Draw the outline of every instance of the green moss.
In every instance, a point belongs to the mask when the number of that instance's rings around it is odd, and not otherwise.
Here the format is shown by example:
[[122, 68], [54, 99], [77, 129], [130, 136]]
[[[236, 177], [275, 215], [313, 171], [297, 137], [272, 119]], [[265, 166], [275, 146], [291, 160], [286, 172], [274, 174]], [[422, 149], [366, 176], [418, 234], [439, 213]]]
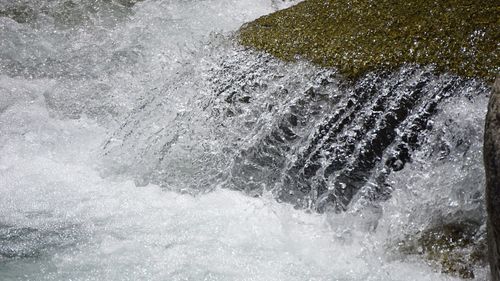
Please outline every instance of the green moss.
[[459, 223], [453, 223], [437, 226], [424, 231], [413, 236], [408, 237], [398, 245], [398, 251], [408, 255], [421, 255], [433, 263], [440, 265], [442, 273], [456, 275], [462, 278], [474, 278], [474, 267], [477, 265], [484, 265], [486, 261], [486, 245], [483, 240], [475, 241], [478, 228], [476, 224], [468, 222], [463, 222]]
[[498, 0], [409, 0], [405, 1], [391, 0], [306, 0], [297, 5], [260, 18], [243, 26], [238, 34], [241, 44], [265, 51], [279, 58], [289, 61], [299, 56], [321, 66], [337, 68], [347, 76], [354, 78], [367, 71], [383, 68], [388, 69], [400, 66], [404, 63], [414, 63], [424, 65], [434, 64], [439, 70], [449, 71], [468, 77], [481, 77], [492, 81], [499, 71], [500, 7]]

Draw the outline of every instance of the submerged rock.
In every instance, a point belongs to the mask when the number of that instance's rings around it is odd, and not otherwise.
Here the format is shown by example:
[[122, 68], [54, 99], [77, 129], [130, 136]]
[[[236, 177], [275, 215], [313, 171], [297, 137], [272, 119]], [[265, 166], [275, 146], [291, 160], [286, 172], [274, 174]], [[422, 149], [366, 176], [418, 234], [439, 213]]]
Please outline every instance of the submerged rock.
[[139, 2], [143, 1], [141, 0], [117, 0], [117, 2], [124, 6], [131, 7], [138, 3]]
[[488, 233], [489, 257], [492, 279], [494, 281], [500, 280], [500, 77], [498, 77], [494, 84], [493, 90], [488, 108], [488, 113], [486, 119], [484, 150], [484, 158], [486, 174], [486, 200], [488, 216]]
[[[295, 89], [289, 85], [284, 85], [275, 91], [268, 91], [272, 97], [285, 96], [290, 100], [280, 105], [282, 113], [266, 123], [266, 127], [253, 137], [251, 143], [247, 143], [234, 158], [231, 167], [230, 188], [246, 191], [251, 194], [261, 194], [263, 187], [271, 188], [279, 201], [291, 203], [298, 207], [323, 212], [333, 211], [338, 212], [347, 211], [354, 203], [362, 201], [383, 201], [388, 198], [395, 187], [386, 179], [390, 174], [401, 170], [410, 162], [417, 151], [426, 151], [427, 159], [449, 159], [450, 151], [464, 149], [464, 155], [470, 145], [472, 135], [455, 134], [452, 141], [439, 135], [441, 128], [432, 125], [448, 101], [462, 98], [471, 101], [487, 92], [482, 83], [447, 75], [436, 75], [430, 68], [416, 68], [408, 66], [396, 72], [372, 73], [364, 76], [353, 84], [339, 82], [334, 73], [327, 71], [321, 72], [314, 78], [308, 78], [307, 87]], [[236, 78], [221, 83], [219, 94], [231, 100], [227, 107], [233, 114], [225, 119], [241, 119], [237, 100], [241, 97], [256, 94], [247, 89], [236, 89], [232, 86]], [[254, 77], [253, 71], [233, 74], [239, 77]], [[224, 70], [238, 68], [227, 63]], [[249, 102], [255, 107], [257, 103], [252, 97]], [[446, 126], [451, 129], [454, 125], [449, 121]]]
[[436, 264], [441, 268], [440, 272], [458, 276], [462, 278], [471, 279], [475, 277], [474, 270], [476, 265], [483, 265], [485, 261], [485, 242], [482, 238], [482, 234], [479, 226], [474, 222], [463, 221], [438, 225], [427, 229], [417, 234], [408, 236], [405, 240], [398, 243], [398, 251], [404, 254], [411, 255], [421, 255], [432, 264]]
[[0, 5], [0, 17], [6, 17], [10, 18], [19, 23], [25, 23], [29, 21], [35, 17], [36, 15], [35, 11], [29, 6], [27, 5], [18, 5], [20, 6], [2, 7]]

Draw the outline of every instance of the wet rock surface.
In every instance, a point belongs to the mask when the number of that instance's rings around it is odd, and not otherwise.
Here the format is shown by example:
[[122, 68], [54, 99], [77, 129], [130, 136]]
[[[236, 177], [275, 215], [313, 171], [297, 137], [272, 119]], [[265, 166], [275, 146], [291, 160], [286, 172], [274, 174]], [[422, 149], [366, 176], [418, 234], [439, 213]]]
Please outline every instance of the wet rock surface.
[[486, 119], [484, 151], [484, 158], [486, 173], [486, 200], [488, 216], [488, 232], [489, 258], [492, 277], [494, 281], [500, 280], [500, 78], [497, 78], [494, 85], [488, 108], [488, 113]]
[[[417, 150], [427, 150], [430, 158], [446, 159], [452, 150], [470, 145], [466, 139], [457, 140], [455, 144], [430, 137], [441, 130], [433, 126], [433, 120], [441, 105], [451, 98], [465, 97], [474, 100], [474, 91], [479, 95], [487, 91], [482, 82], [445, 75], [438, 75], [430, 68], [404, 67], [395, 72], [381, 72], [368, 74], [355, 83], [346, 83], [339, 79], [333, 71], [322, 71], [309, 78], [309, 87], [300, 90], [283, 87], [275, 90], [274, 96], [284, 95], [294, 99], [283, 109], [285, 113], [266, 125], [267, 129], [252, 145], [243, 149], [235, 156], [231, 169], [230, 187], [243, 190], [252, 194], [260, 194], [265, 186], [270, 187], [279, 201], [291, 203], [301, 208], [312, 209], [320, 212], [331, 211], [346, 211], [354, 198], [373, 202], [388, 199], [393, 188], [387, 180], [388, 175], [403, 169]], [[235, 89], [229, 85], [218, 93], [232, 101], [228, 102], [229, 118], [238, 118], [238, 109], [243, 103], [240, 97], [246, 97], [252, 105], [252, 92], [247, 88]], [[232, 73], [248, 78], [249, 73]], [[452, 127], [453, 119], [448, 123]]]
[[283, 60], [293, 60], [303, 58], [318, 65], [337, 68], [347, 76], [355, 78], [374, 69], [394, 69], [405, 63], [415, 63], [423, 65], [434, 64], [441, 70], [452, 72], [467, 77], [482, 77], [492, 81], [498, 71], [499, 57], [497, 44], [499, 20], [495, 1], [448, 0], [439, 2], [428, 0], [398, 2], [387, 0], [378, 1], [358, 0], [306, 0], [293, 7], [260, 18], [243, 26], [240, 30], [240, 41], [243, 45], [267, 52]]
[[477, 265], [484, 265], [486, 262], [486, 242], [483, 238], [484, 236], [480, 227], [474, 222], [463, 221], [459, 222], [446, 223], [428, 228], [414, 235], [408, 237], [397, 245], [397, 251], [406, 255], [418, 255], [424, 257], [432, 265], [436, 265], [442, 272], [460, 277], [466, 279], [472, 279], [475, 277], [474, 270]]
[[[182, 185], [188, 190], [206, 190], [214, 185], [243, 191], [253, 196], [260, 196], [264, 192], [271, 192], [278, 201], [292, 204], [299, 208], [323, 212], [329, 211], [342, 212], [355, 202], [380, 202], [390, 197], [394, 187], [388, 179], [390, 174], [399, 172], [412, 162], [414, 154], [419, 153], [434, 161], [445, 161], [453, 155], [462, 154], [465, 158], [475, 137], [460, 127], [459, 122], [451, 118], [442, 124], [435, 126], [435, 120], [447, 103], [459, 100], [472, 104], [477, 100], [484, 99], [490, 89], [481, 80], [465, 79], [452, 75], [437, 73], [434, 68], [409, 65], [394, 71], [369, 73], [354, 83], [342, 79], [336, 71], [300, 65], [288, 66], [266, 54], [250, 53], [237, 48], [222, 57], [215, 57], [206, 81], [179, 81], [179, 86], [159, 91], [186, 91], [185, 87], [202, 88], [207, 91], [189, 102], [197, 107], [192, 110], [174, 114], [168, 119], [164, 116], [156, 116], [155, 112], [164, 110], [170, 102], [166, 94], [145, 100], [104, 145], [105, 156], [112, 159], [117, 148], [129, 147], [135, 158], [115, 160], [137, 174], [137, 182], [154, 182], [169, 188], [187, 171], [196, 167], [196, 172], [182, 179]], [[175, 165], [186, 166], [183, 170], [170, 173], [168, 168]], [[201, 126], [193, 127], [184, 122], [198, 120]], [[140, 145], [131, 141], [137, 138], [143, 139]], [[451, 132], [445, 133], [443, 125]]]

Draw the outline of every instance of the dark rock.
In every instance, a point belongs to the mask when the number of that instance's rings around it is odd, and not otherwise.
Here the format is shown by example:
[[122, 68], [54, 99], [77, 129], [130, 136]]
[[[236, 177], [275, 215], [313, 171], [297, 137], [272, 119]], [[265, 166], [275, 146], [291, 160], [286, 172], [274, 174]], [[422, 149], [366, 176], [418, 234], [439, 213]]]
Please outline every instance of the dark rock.
[[[311, 209], [320, 212], [343, 212], [363, 195], [363, 200], [374, 202], [388, 199], [393, 188], [386, 178], [393, 172], [401, 171], [411, 161], [415, 151], [428, 151], [431, 155], [438, 141], [431, 140], [428, 135], [439, 135], [440, 128], [432, 126], [432, 121], [441, 111], [442, 106], [452, 98], [458, 98], [466, 93], [469, 87], [476, 88], [475, 96], [489, 94], [489, 87], [480, 88], [480, 83], [450, 75], [436, 74], [433, 69], [408, 66], [393, 72], [374, 72], [364, 76], [354, 83], [332, 82], [332, 73], [322, 72], [312, 78], [308, 78], [308, 87], [296, 88], [292, 85], [273, 90], [258, 86], [254, 88], [244, 87], [240, 85], [254, 85], [251, 81], [245, 82], [244, 77], [258, 77], [263, 71], [257, 67], [240, 72], [216, 76], [232, 77], [223, 83], [219, 79], [215, 87], [219, 99], [227, 101], [224, 105], [235, 121], [247, 105], [243, 98], [250, 97], [248, 103], [253, 107], [258, 106], [259, 96], [254, 93], [268, 91], [266, 95], [277, 97], [282, 95], [293, 101], [285, 103], [281, 113], [276, 114], [272, 122], [266, 121], [266, 130], [256, 133], [250, 144], [246, 145], [235, 157], [231, 165], [231, 176], [227, 187], [257, 195], [266, 187], [271, 188], [278, 201], [290, 203], [299, 208]], [[444, 140], [435, 156], [442, 160], [454, 149]], [[234, 66], [226, 62], [222, 70], [238, 69], [238, 64]]]
[[21, 5], [17, 6], [7, 7], [3, 10], [0, 6], [0, 17], [8, 17], [14, 20], [19, 23], [25, 23], [36, 16], [36, 14], [34, 10], [30, 7], [26, 5]]
[[475, 222], [471, 221], [460, 221], [436, 225], [422, 231], [413, 235], [408, 235], [404, 240], [399, 242], [396, 248], [398, 252], [408, 255], [416, 255], [424, 257], [429, 263], [437, 266], [444, 273], [460, 277], [464, 279], [475, 279], [474, 269], [478, 266], [483, 266], [486, 259], [485, 250], [485, 241], [477, 237], [482, 237], [479, 225]]
[[142, 1], [140, 0], [117, 0], [118, 3], [122, 5], [127, 7], [131, 7], [135, 5], [137, 3]]
[[493, 89], [488, 108], [488, 112], [486, 118], [485, 136], [484, 145], [484, 159], [486, 175], [486, 201], [488, 217], [488, 244], [489, 259], [491, 271], [491, 280], [496, 281], [500, 280], [500, 77], [497, 77]]

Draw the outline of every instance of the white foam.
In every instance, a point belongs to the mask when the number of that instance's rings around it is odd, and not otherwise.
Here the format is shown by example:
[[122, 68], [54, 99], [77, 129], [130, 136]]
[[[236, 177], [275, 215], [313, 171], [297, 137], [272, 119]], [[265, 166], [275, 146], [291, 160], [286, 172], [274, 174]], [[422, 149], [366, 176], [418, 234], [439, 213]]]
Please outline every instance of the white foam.
[[[287, 205], [277, 203], [271, 198], [251, 198], [238, 192], [221, 190], [195, 197], [161, 190], [158, 186], [137, 187], [130, 181], [116, 181], [101, 178], [95, 169], [92, 151], [98, 149], [105, 131], [91, 119], [65, 120], [51, 118], [43, 103], [36, 99], [31, 103], [20, 102], [12, 106], [1, 115], [2, 144], [0, 162], [0, 214], [4, 236], [3, 252], [10, 247], [26, 257], [0, 260], [0, 279], [7, 280], [286, 280], [452, 280], [452, 278], [436, 273], [421, 261], [390, 260], [384, 253], [385, 239], [359, 229], [347, 214], [328, 217], [296, 210]], [[35, 241], [23, 241], [23, 235]], [[5, 238], [5, 233], [11, 233], [10, 238]], [[13, 234], [18, 233], [17, 241]]]
[[[456, 280], [440, 273], [419, 259], [396, 258], [386, 255], [387, 229], [393, 222], [406, 223], [393, 217], [400, 206], [388, 207], [388, 221], [377, 234], [364, 230], [365, 221], [350, 214], [334, 215], [310, 214], [276, 202], [270, 197], [252, 198], [237, 192], [217, 189], [213, 192], [196, 196], [166, 191], [155, 185], [137, 186], [128, 178], [101, 178], [99, 168], [101, 164], [99, 154], [109, 129], [114, 127], [144, 98], [158, 87], [162, 87], [180, 69], [190, 72], [189, 63], [195, 61], [193, 52], [211, 31], [232, 31], [244, 22], [274, 10], [277, 6], [271, 1], [211, 0], [207, 1], [147, 1], [137, 4], [129, 15], [115, 26], [105, 25], [95, 17], [93, 22], [71, 29], [63, 29], [51, 24], [50, 18], [40, 19], [46, 26], [41, 27], [19, 24], [9, 19], [0, 19], [0, 46], [10, 46], [1, 52], [0, 101], [0, 255], [0, 280], [312, 280], [423, 280]], [[12, 65], [17, 65], [22, 71], [12, 71]], [[280, 8], [289, 4], [278, 3]]]

